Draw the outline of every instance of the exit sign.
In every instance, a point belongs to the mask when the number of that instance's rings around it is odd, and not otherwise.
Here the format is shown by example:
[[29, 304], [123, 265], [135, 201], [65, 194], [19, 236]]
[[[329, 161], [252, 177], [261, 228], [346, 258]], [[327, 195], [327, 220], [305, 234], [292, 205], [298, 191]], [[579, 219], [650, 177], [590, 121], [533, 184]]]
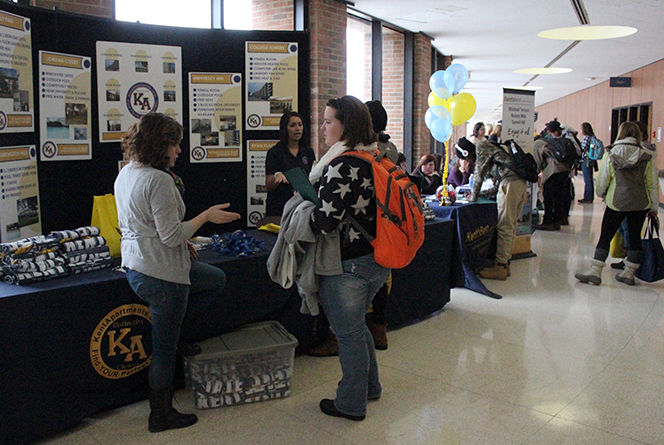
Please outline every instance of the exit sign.
[[630, 77], [610, 77], [610, 87], [631, 87], [632, 85], [632, 78]]

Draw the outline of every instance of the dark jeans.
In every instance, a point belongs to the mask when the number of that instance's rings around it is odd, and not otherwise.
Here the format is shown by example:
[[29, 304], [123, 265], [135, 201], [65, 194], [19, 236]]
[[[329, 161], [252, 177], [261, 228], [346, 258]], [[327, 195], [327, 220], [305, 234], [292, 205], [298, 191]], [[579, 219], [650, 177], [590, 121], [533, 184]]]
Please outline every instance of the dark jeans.
[[569, 199], [570, 189], [569, 172], [560, 172], [550, 176], [543, 185], [544, 209], [544, 213], [543, 224], [559, 224], [566, 218], [568, 214], [566, 210], [567, 206], [566, 200]]
[[611, 240], [622, 223], [623, 219], [627, 220], [628, 234], [625, 244], [630, 246], [627, 256], [627, 260], [636, 263], [640, 263], [641, 259], [641, 230], [649, 209], [644, 210], [624, 212], [616, 211], [606, 207], [602, 222], [600, 237], [595, 250], [594, 259], [602, 261], [605, 261], [608, 255]]
[[[175, 370], [177, 344], [181, 336], [181, 325], [184, 334], [185, 326], [192, 327], [194, 320], [204, 313], [215, 297], [218, 297], [226, 282], [226, 277], [222, 270], [212, 266], [192, 260], [190, 275], [191, 286], [184, 284], [170, 282], [155, 278], [130, 269], [126, 272], [126, 277], [132, 290], [143, 300], [149, 304], [152, 321], [152, 359], [149, 370], [149, 383], [151, 388], [158, 389], [164, 389], [172, 387]], [[185, 314], [188, 321], [184, 326]], [[188, 338], [183, 335], [184, 340]]]
[[594, 165], [596, 161], [591, 160], [586, 157], [582, 163], [582, 169], [584, 181], [584, 196], [582, 200], [592, 202], [594, 199], [594, 180], [593, 176], [594, 170]]

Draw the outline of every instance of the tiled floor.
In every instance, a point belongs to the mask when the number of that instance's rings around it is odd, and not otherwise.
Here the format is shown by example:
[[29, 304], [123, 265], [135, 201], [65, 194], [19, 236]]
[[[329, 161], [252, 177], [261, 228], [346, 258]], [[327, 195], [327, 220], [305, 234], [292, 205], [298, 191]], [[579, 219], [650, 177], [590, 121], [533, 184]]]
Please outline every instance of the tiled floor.
[[[594, 205], [575, 205], [570, 220], [571, 225], [558, 232], [535, 232], [531, 245], [537, 257], [512, 262], [512, 277], [505, 282], [486, 281], [489, 288], [505, 297], [499, 301], [462, 289], [455, 289], [443, 313], [415, 325], [389, 332], [389, 350], [377, 352], [384, 390], [381, 400], [370, 403], [367, 417], [362, 423], [324, 416], [317, 407], [322, 397], [332, 397], [341, 372], [336, 358], [296, 357], [291, 398], [235, 407], [198, 411], [199, 423], [187, 429], [154, 434], [147, 432], [148, 402], [142, 402], [85, 420], [81, 426], [43, 443], [54, 444], [328, 444], [333, 445], [356, 444], [664, 444], [664, 304], [662, 284], [642, 283], [629, 287], [614, 280], [612, 269], [604, 269], [602, 286], [583, 285], [574, 280], [574, 271], [587, 266], [597, 238], [604, 205], [598, 199]], [[191, 394], [181, 390], [177, 395], [177, 404], [183, 411], [193, 411]], [[576, 182], [578, 192], [583, 184]]]

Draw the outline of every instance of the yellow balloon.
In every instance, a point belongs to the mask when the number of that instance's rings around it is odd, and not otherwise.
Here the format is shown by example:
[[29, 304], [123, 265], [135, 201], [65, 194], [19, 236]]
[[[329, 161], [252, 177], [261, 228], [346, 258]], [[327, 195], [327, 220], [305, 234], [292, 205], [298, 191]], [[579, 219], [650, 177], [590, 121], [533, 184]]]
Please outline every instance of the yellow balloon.
[[476, 110], [476, 101], [472, 95], [464, 92], [465, 93], [460, 93], [453, 96], [448, 100], [450, 106], [449, 110], [450, 112], [452, 125], [457, 126], [469, 120], [474, 114]]
[[428, 104], [430, 108], [437, 105], [439, 106], [443, 106], [445, 108], [449, 111], [450, 109], [450, 105], [446, 99], [443, 99], [438, 96], [433, 92], [430, 92], [429, 96], [428, 97]]

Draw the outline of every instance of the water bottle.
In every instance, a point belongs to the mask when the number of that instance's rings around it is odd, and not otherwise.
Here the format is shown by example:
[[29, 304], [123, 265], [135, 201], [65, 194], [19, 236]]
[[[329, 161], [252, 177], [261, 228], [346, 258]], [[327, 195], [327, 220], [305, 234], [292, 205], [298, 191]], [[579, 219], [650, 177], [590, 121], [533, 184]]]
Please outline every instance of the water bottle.
[[469, 178], [469, 185], [472, 190], [474, 178], [474, 174], [471, 174]]

